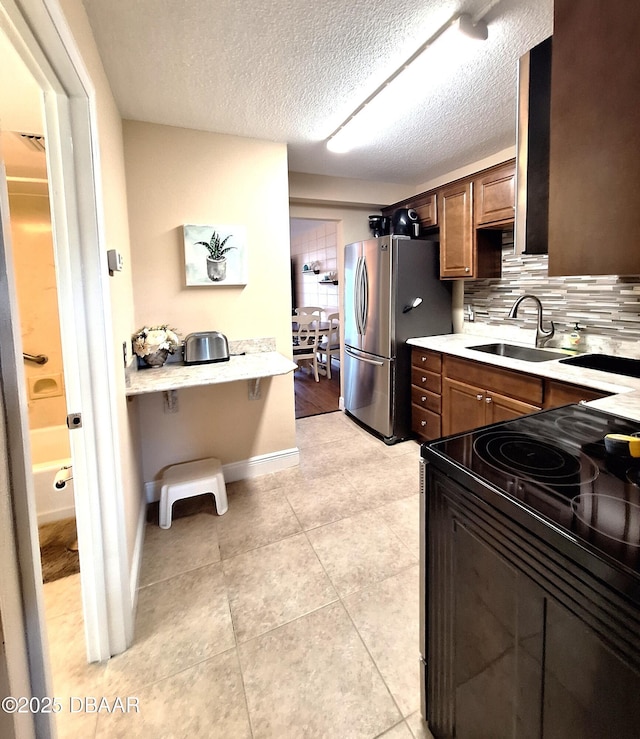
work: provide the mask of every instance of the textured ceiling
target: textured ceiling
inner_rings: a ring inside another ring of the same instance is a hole
[[[515,143],[515,103],[517,58],[551,33],[553,0],[388,0],[384,3],[368,0],[143,0],[83,0],[122,118],[193,128],[288,143],[289,169],[293,171],[415,184],[487,156]],[[370,141],[342,156],[327,151],[323,141],[363,100],[448,19],[460,11],[485,19],[489,25],[489,41],[475,44],[472,57],[460,65],[435,65],[401,104],[394,122]]]

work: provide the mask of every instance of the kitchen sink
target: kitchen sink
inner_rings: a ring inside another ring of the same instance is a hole
[[[554,360],[562,357],[566,357],[566,354],[547,350],[500,343],[493,343],[484,345],[468,347],[470,350],[479,351],[495,355],[532,362],[538,362]]]
[[[640,378],[640,360],[601,354],[585,354],[562,359],[561,362],[582,367],[631,377]]]

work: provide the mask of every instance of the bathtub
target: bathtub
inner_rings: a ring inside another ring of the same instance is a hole
[[[56,475],[62,467],[71,465],[71,458],[69,442],[69,432],[66,426],[54,426],[30,430],[33,477],[38,525],[61,519],[73,517],[75,513],[74,508],[73,481],[67,482],[64,488],[59,490],[54,489],[54,480]]]

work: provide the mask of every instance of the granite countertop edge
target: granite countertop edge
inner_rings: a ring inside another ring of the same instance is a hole
[[[246,352],[241,355],[232,355],[228,361],[194,365],[186,365],[181,362],[170,362],[160,368],[138,369],[133,367],[126,369],[126,395],[130,396],[185,388],[247,380],[256,380],[289,373],[296,368],[296,364],[285,356],[275,351]]]

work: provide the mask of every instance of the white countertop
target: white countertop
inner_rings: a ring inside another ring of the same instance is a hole
[[[560,358],[542,362],[532,362],[494,355],[473,350],[468,347],[498,342],[497,336],[486,336],[468,333],[459,333],[415,338],[408,340],[407,344],[479,362],[546,378],[591,388],[613,394],[606,398],[589,402],[590,406],[634,420],[640,421],[640,379],[598,371],[560,363]],[[527,344],[509,339],[507,343],[534,348],[531,343]],[[557,352],[562,350],[549,348],[549,351]],[[567,356],[571,356],[572,352],[567,352]]]
[[[126,372],[126,395],[128,396],[200,386],[233,382],[241,380],[256,380],[268,377],[287,374],[296,368],[296,364],[276,351],[262,351],[238,356],[231,356],[229,361],[196,365],[186,365],[176,362],[169,363],[160,368],[137,369],[133,368]]]

